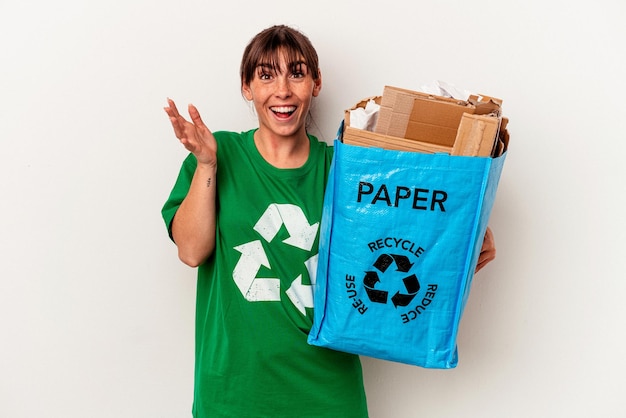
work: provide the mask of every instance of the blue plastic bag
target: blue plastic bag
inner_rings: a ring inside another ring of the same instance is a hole
[[[368,148],[344,144],[335,139],[335,150],[325,197],[321,228],[318,270],[314,294],[314,323],[308,338],[310,344],[351,353],[430,368],[454,368],[458,361],[456,339],[460,320],[467,299],[505,158],[451,156],[447,154],[427,154]]]

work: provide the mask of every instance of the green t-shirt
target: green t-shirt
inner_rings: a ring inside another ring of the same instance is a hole
[[[196,344],[194,417],[229,418],[263,417],[360,418],[368,417],[359,356],[308,345],[307,336],[312,324],[312,283],[315,279],[320,224],[324,190],[332,157],[332,148],[310,135],[310,157],[302,167],[294,169],[278,169],[264,160],[254,145],[252,130],[244,133],[214,132],[218,145],[216,252],[198,269],[196,319]],[[184,162],[177,181],[162,212],[168,228],[189,187],[196,165],[195,157],[189,155]]]

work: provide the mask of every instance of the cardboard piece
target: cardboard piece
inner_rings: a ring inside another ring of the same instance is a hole
[[[388,149],[402,151],[409,151],[427,153],[452,153],[451,147],[444,146],[418,141],[378,134],[368,131],[347,126],[344,130],[343,135],[343,142],[347,144],[365,146],[373,146]]]
[[[377,104],[381,104],[382,96],[373,96],[364,99],[351,108],[345,111],[344,120],[344,129],[342,133],[342,142],[352,145],[371,146],[402,151],[411,151],[429,153],[451,153],[451,147],[443,146],[426,142],[411,140],[407,140],[404,138],[391,135],[381,134],[365,130],[355,128],[350,126],[350,111],[359,108],[364,108],[370,100],[374,100]],[[377,124],[380,123],[380,113]]]
[[[462,115],[458,130],[458,134],[455,138],[451,154],[454,155],[477,156],[488,156],[493,154],[494,149],[499,130],[500,120],[497,118],[486,116],[466,113]]]
[[[434,153],[444,152],[453,155],[488,156],[499,156],[505,151],[508,143],[508,134],[506,130],[507,119],[501,116],[501,99],[485,96],[471,96],[467,101],[448,98],[385,85],[383,95],[366,98],[345,112],[345,123],[342,141],[348,144],[379,147],[388,149]],[[350,110],[365,106],[370,99],[381,105],[374,133],[350,127],[349,118]]]

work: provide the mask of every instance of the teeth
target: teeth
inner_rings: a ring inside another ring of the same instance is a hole
[[[274,112],[279,113],[291,113],[295,111],[296,107],[294,106],[282,106],[280,107],[273,107],[270,109]]]

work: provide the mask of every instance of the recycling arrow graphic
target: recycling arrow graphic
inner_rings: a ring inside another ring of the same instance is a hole
[[[233,279],[245,299],[251,302],[274,301],[280,301],[280,278],[260,278],[256,277],[261,267],[272,270],[261,240],[255,240],[250,242],[234,247],[241,255],[233,271]],[[278,245],[272,241],[284,224],[289,236],[282,243],[306,251],[311,250],[315,241],[319,226],[319,222],[311,225],[300,207],[288,204],[270,204],[253,228],[269,245]],[[303,284],[303,274],[298,274],[285,293],[296,308],[305,316],[307,307],[313,308],[313,292],[312,288],[315,283],[318,260],[317,254],[305,261],[303,267],[307,270],[311,284]]]
[[[304,315],[306,315],[306,307],[313,308],[313,291],[312,289],[316,282],[316,271],[318,263],[318,255],[316,254],[305,262],[306,267],[308,271],[311,285],[306,285],[302,283],[302,275],[299,275],[292,283],[290,287],[286,292],[287,295],[296,308]]]
[[[377,259],[373,266],[375,270],[366,271],[363,282],[368,297],[373,303],[387,304],[389,291],[375,288],[381,281],[378,272],[384,274],[393,263],[395,263],[397,272],[404,273],[408,273],[413,265],[406,256],[393,254],[381,254]],[[401,294],[398,290],[391,298],[394,307],[402,306],[406,306],[411,302],[418,292],[420,288],[419,280],[415,274],[411,274],[401,279],[407,292]]]
[[[415,274],[410,275],[410,276],[403,278],[403,282],[408,293],[409,294],[401,294],[398,290],[396,293],[391,299],[394,307],[403,306],[407,306],[413,299],[419,290],[420,286],[419,282]]]
[[[257,279],[256,276],[261,266],[271,268],[260,239],[238,246],[234,248],[241,253],[241,257],[237,263],[233,272],[233,278],[243,296],[249,301],[253,302],[260,301],[280,301],[280,279],[270,278]]]
[[[363,282],[366,290],[367,295],[372,302],[381,303],[387,303],[388,291],[375,289],[376,284],[380,282],[377,272],[373,271],[367,271]]]
[[[290,236],[282,242],[307,251],[310,251],[316,238],[319,226],[319,222],[310,226],[301,208],[297,206],[289,204],[270,204],[254,228],[267,242],[271,242],[282,226],[284,224]]]

